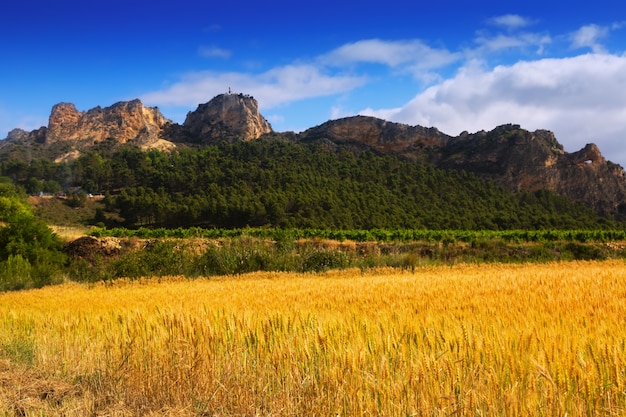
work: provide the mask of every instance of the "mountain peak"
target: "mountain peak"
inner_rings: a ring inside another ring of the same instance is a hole
[[[159,139],[162,128],[166,125],[172,123],[162,115],[158,109],[144,106],[140,100],[118,102],[109,107],[102,108],[98,106],[85,112],[78,111],[73,103],[62,102],[53,106],[49,120],[46,136],[46,143],[52,143],[64,141],[92,143],[97,143],[109,138],[114,138],[120,143],[125,143],[131,140],[137,140],[141,142],[150,142]]]
[[[605,159],[595,144],[589,144],[578,152],[566,153],[553,133],[547,130],[528,131],[515,124],[500,125],[490,131],[481,131],[471,134],[465,131],[456,137],[449,136],[433,127],[412,126],[367,116],[353,116],[327,122],[298,134],[277,135],[285,140],[306,143],[318,143],[328,149],[340,149],[357,152],[368,151],[390,155],[437,168],[469,172],[514,192],[527,191],[550,190],[584,203],[598,212],[613,215],[626,216],[626,173],[622,167]],[[123,101],[104,108],[98,106],[87,111],[78,111],[73,103],[59,103],[52,108],[48,126],[29,132],[18,129],[11,131],[6,139],[0,142],[0,150],[5,154],[22,152],[26,159],[39,155],[59,161],[77,158],[81,151],[92,149],[95,144],[104,141],[113,148],[128,142],[145,149],[154,148],[165,150],[175,147],[176,143],[193,145],[223,142],[249,141],[273,132],[272,127],[260,113],[257,101],[250,95],[228,93],[219,95],[188,113],[183,125],[176,124],[165,118],[158,109],[144,106],[140,100]]]
[[[442,133],[437,128],[427,128],[420,126],[413,126],[392,122],[369,116],[353,116],[325,122],[321,125],[307,130],[300,135],[303,140],[310,141],[325,139],[342,144],[362,145],[382,153],[397,152],[405,152],[417,148],[443,147],[450,137]]]
[[[198,106],[196,110],[187,114],[183,127],[185,134],[203,142],[208,142],[225,139],[250,141],[257,138],[264,134],[273,132],[272,128],[268,121],[260,114],[257,101],[250,95],[228,93],[218,95],[208,102]]]

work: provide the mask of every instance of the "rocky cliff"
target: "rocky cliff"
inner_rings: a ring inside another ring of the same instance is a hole
[[[417,162],[429,162],[429,158],[425,156],[434,150],[436,152],[447,144],[451,137],[442,133],[438,129],[394,123],[368,116],[356,116],[327,122],[319,126],[306,130],[298,136],[301,141],[310,142],[328,141],[346,147],[369,149],[382,153],[392,153],[401,154]]]
[[[57,162],[75,159],[84,151],[107,140],[109,146],[116,147],[130,142],[144,149],[153,149],[169,150],[175,148],[177,143],[213,143],[221,141],[250,140],[255,139],[264,134],[272,132],[272,128],[259,112],[258,103],[253,97],[241,94],[224,94],[216,97],[207,103],[199,105],[195,111],[189,112],[183,125],[179,125],[164,117],[158,108],[144,106],[139,99],[125,102],[119,102],[109,107],[96,107],[87,111],[78,111],[73,103],[60,103],[53,106],[47,126],[28,132],[18,129],[12,130],[4,141],[0,141],[0,150],[9,148],[13,145],[41,144],[49,152],[39,151],[42,155],[48,155]]]
[[[273,131],[268,121],[260,114],[257,101],[251,96],[240,94],[220,94],[207,103],[199,105],[195,111],[188,113],[182,126],[173,136],[175,140],[182,141],[206,143],[213,143],[221,141],[252,140]]]
[[[0,142],[0,149],[4,152],[11,152],[11,145],[18,145],[39,144],[33,157],[49,157],[57,162],[75,159],[83,152],[105,141],[111,146],[116,147],[130,142],[144,149],[156,148],[166,150],[176,146],[164,137],[165,129],[173,123],[164,117],[158,109],[144,106],[139,100],[125,102],[119,102],[109,107],[103,108],[99,106],[86,111],[78,111],[73,103],[60,103],[53,106],[47,126],[28,132],[18,129],[11,131],[5,140]]]
[[[604,214],[626,213],[626,173],[622,167],[605,159],[595,144],[590,144],[576,153],[566,153],[551,131],[541,130],[530,132],[512,124],[500,126],[489,132],[482,131],[472,134],[465,132],[457,137],[450,137],[433,128],[426,128],[393,123],[370,117],[355,116],[328,122],[299,134],[299,140],[319,142],[329,141],[334,144],[356,146],[382,153],[391,154],[417,162],[431,164],[438,168],[460,170],[473,173],[482,178],[490,180],[513,192],[524,190],[532,192],[543,189],[549,190],[581,202]]]
[[[45,156],[60,161],[78,157],[81,152],[105,141],[113,147],[129,142],[145,148],[171,149],[182,144],[199,145],[225,141],[252,140],[271,133],[267,136],[298,143],[319,143],[331,149],[345,149],[360,152],[365,150],[394,155],[421,164],[430,164],[438,168],[461,170],[474,173],[512,191],[547,189],[584,203],[602,213],[626,216],[626,174],[622,167],[605,159],[596,145],[590,144],[577,152],[567,153],[551,132],[544,130],[529,132],[516,125],[502,125],[489,132],[463,133],[457,137],[448,136],[436,129],[395,123],[371,117],[357,116],[330,121],[300,133],[273,133],[270,123],[260,114],[256,100],[251,96],[240,94],[221,94],[188,114],[182,126],[163,117],[157,108],[146,107],[138,100],[117,103],[107,108],[97,107],[85,112],[78,111],[72,103],[61,103],[53,107],[47,127],[28,132],[18,129],[11,131],[6,139],[0,142],[0,154],[3,158],[19,151],[28,158]]]
[[[99,106],[84,112],[78,111],[72,103],[60,103],[52,107],[46,134],[46,143],[52,143],[62,141],[91,142],[101,142],[108,138],[113,138],[122,145],[132,140],[142,143],[150,143],[161,139],[161,132],[165,126],[173,122],[164,117],[158,109],[144,106],[139,100],[124,102],[119,102],[109,107],[103,108]]]
[[[589,144],[579,151],[571,153],[565,152],[553,133],[546,130],[527,131],[516,125],[503,125],[489,132],[482,131],[475,134],[465,134],[451,141],[441,152],[441,158],[437,165],[442,168],[462,169],[492,180],[496,183],[512,191],[526,190],[531,191],[546,189],[582,202],[602,213],[609,214],[623,209],[622,205],[626,200],[626,174],[622,167],[605,159],[595,144]]]

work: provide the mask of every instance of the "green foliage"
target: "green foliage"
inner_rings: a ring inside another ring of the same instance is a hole
[[[154,276],[184,275],[188,272],[185,268],[185,257],[183,249],[176,246],[176,243],[172,241],[159,240],[157,241],[150,241],[143,250],[129,253],[117,260],[113,261],[111,277],[116,278],[123,277],[134,278]]]
[[[589,242],[575,242],[566,240],[544,240],[541,232],[518,232],[529,240],[522,241],[510,231],[507,236],[512,240],[502,239],[503,232],[473,232],[433,231],[421,234],[425,240],[376,242],[372,241],[342,243],[324,238],[299,239],[299,235],[310,235],[314,230],[275,230],[277,240],[273,241],[266,236],[254,236],[256,230],[260,235],[271,232],[266,229],[246,229],[246,233],[235,236],[207,239],[175,239],[168,237],[149,241],[143,249],[126,252],[111,260],[99,259],[90,263],[80,260],[71,263],[69,274],[72,279],[87,282],[102,281],[123,277],[132,278],[173,275],[190,277],[222,275],[233,275],[257,271],[323,272],[331,269],[354,268],[395,267],[413,271],[421,265],[438,264],[501,262],[546,262],[564,260],[601,260],[611,258],[626,259],[626,252],[621,245],[614,245],[599,241]],[[559,236],[571,238],[580,234],[576,232],[550,233],[546,231],[545,236],[555,239]],[[404,235],[390,231],[389,235]]]
[[[20,193],[18,189],[13,184],[5,182],[0,182],[0,221],[7,222],[14,218],[32,215],[32,210],[26,201],[24,195]]]
[[[4,186],[7,184],[0,184],[0,218],[5,221],[6,225],[0,228],[0,290],[13,290],[39,287],[57,282],[60,278],[66,259],[62,251],[62,244],[55,234],[40,220],[33,215],[29,207],[20,197],[16,190]]]
[[[214,275],[240,274],[250,272],[268,270],[274,270],[277,265],[272,262],[273,250],[259,241],[244,237],[231,240],[219,246],[211,246],[194,262],[195,272],[199,275],[203,275],[207,276]]]
[[[106,193],[106,208],[122,218],[126,227],[173,228],[183,227],[224,228],[267,227],[283,229],[373,230],[378,229],[480,230],[607,229],[624,229],[623,225],[599,216],[586,207],[547,191],[511,193],[465,172],[441,170],[387,156],[364,152],[358,155],[345,151],[333,152],[321,146],[262,140],[207,146],[197,149],[183,149],[169,153],[153,150],[146,152],[127,146],[105,154],[91,152],[68,164],[50,164],[32,160],[28,166],[18,161],[7,161],[2,164],[2,174],[11,176],[25,186],[31,177],[39,181],[56,181],[66,187],[82,187],[85,191]]]
[[[9,291],[26,289],[35,286],[32,277],[32,268],[30,263],[20,255],[17,255],[10,255],[4,262],[0,262],[0,291]]]
[[[334,269],[340,269],[345,268],[350,264],[350,260],[346,253],[342,251],[329,249],[313,249],[302,254],[302,259],[301,272],[319,272]]]
[[[115,278],[114,269],[111,264],[101,258],[97,258],[95,261],[89,262],[87,260],[81,259],[72,260],[67,267],[68,276],[72,281],[81,282],[92,282],[109,281]]]
[[[588,245],[580,243],[574,242],[570,242],[564,245],[563,250],[568,258],[571,253],[571,258],[575,260],[603,260],[607,258],[606,254],[598,247],[593,245]]]
[[[172,238],[194,238],[219,239],[246,236],[262,239],[270,239],[276,242],[277,246],[288,250],[293,248],[294,241],[298,239],[321,239],[343,241],[348,240],[358,242],[428,242],[448,245],[460,242],[467,243],[498,240],[511,243],[534,242],[605,242],[626,241],[626,230],[559,230],[555,229],[535,230],[439,230],[414,229],[332,230],[324,229],[238,228],[232,229],[214,228],[208,229],[196,228],[177,228],[173,229],[161,228],[152,229],[148,228],[131,229],[98,227],[91,230],[90,235],[96,237],[108,236],[122,238],[135,237],[145,239]]]

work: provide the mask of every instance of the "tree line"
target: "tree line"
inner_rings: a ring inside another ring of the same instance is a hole
[[[396,228],[411,229],[502,230],[579,229],[623,229],[623,224],[601,216],[581,204],[547,191],[511,193],[470,173],[461,171],[436,169],[431,166],[412,163],[392,156],[366,152],[336,151],[319,144],[298,144],[272,139],[261,139],[249,142],[228,143],[165,152],[156,150],[143,151],[133,146],[125,146],[115,150],[97,148],[70,162],[54,163],[44,159],[25,160],[10,157],[0,162],[0,174],[7,177],[31,194],[69,191],[105,195],[106,211],[99,220],[117,218],[124,227],[174,228],[179,227],[226,228],[257,227],[335,229],[339,230]]]

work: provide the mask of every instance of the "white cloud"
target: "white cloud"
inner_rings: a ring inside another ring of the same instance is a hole
[[[347,110],[340,105],[336,105],[331,107],[330,114],[330,118],[331,120],[352,116],[353,114],[352,112]]]
[[[456,76],[426,90],[401,107],[393,109],[365,109],[361,113],[403,123],[434,126],[451,135],[457,135],[464,130],[472,131],[489,130],[500,124],[515,123],[529,130],[546,129],[554,131],[558,139],[568,151],[576,151],[589,142],[596,142],[607,159],[626,162],[626,148],[623,144],[623,139],[626,135],[626,96],[622,92],[626,90],[626,57],[603,54],[589,54],[563,59],[546,59],[528,62],[522,62],[509,66],[500,66],[490,70],[470,65],[460,70]]]
[[[522,34],[508,35],[500,34],[493,36],[483,35],[479,35],[475,40],[479,46],[479,51],[483,53],[487,52],[488,53],[495,52],[507,49],[518,48],[526,48],[531,47],[536,48],[536,52],[539,54],[543,53],[545,46],[551,43],[552,39],[549,35],[532,33],[520,33]]]
[[[590,48],[595,53],[603,53],[606,51],[600,41],[608,35],[610,31],[608,27],[599,26],[594,24],[590,24],[582,27],[571,35],[571,46],[574,48]]]
[[[180,81],[167,88],[145,94],[140,98],[149,105],[168,106],[187,106],[191,107],[209,100],[219,94],[226,92],[231,88],[233,92],[244,92],[253,96],[257,99],[261,108],[270,108],[298,100],[335,94],[353,89],[365,83],[367,78],[361,76],[339,75],[326,74],[316,67],[311,65],[289,65],[275,68],[260,74],[231,72],[227,73],[205,72],[197,72],[188,74]]]
[[[527,26],[533,25],[536,22],[528,18],[513,14],[507,14],[490,19],[489,23],[505,29],[507,33],[498,33],[494,35],[484,30],[479,32],[475,39],[478,47],[473,53],[491,53],[509,49],[526,49],[530,47],[536,48],[536,53],[542,54],[546,45],[552,43],[552,37],[545,33],[522,31],[518,30]]]
[[[370,107],[360,112],[388,120],[436,127],[449,134],[456,135],[465,130],[471,131],[486,130],[505,123],[516,123],[529,130],[546,129],[554,131],[559,141],[570,151],[578,150],[588,142],[597,142],[607,159],[626,161],[626,148],[620,144],[626,134],[626,96],[619,93],[626,90],[626,56],[609,55],[602,46],[601,41],[622,24],[607,26],[588,25],[569,35],[552,37],[546,33],[532,33],[518,30],[536,22],[517,15],[504,15],[492,19],[490,23],[509,30],[500,34],[478,33],[473,49],[455,51],[432,47],[420,40],[395,40],[368,39],[342,45],[306,63],[297,62],[262,72],[192,72],[168,87],[144,95],[141,99],[149,105],[193,107],[229,90],[254,95],[263,111],[281,106],[281,115],[289,114],[287,104],[312,98],[348,93],[368,83],[382,91],[381,85],[386,83],[390,86],[407,80],[396,76],[409,74],[423,81],[437,82],[400,107],[383,109]],[[565,39],[574,48],[590,48],[594,53],[567,58],[521,61],[515,64],[490,67],[489,60],[515,52],[533,51],[540,54],[554,41],[557,49]],[[366,106],[351,101],[350,94],[345,94],[340,104],[335,102],[327,111],[331,118],[348,116],[345,109]],[[200,51],[209,56],[228,58],[229,51],[210,47]],[[443,74],[460,63],[464,64],[451,79],[442,80]],[[289,117],[274,115],[273,122],[281,123]]]
[[[618,30],[624,28],[626,25],[626,21],[618,21],[620,22],[615,22],[611,24],[611,30]]]
[[[534,24],[534,21],[516,14],[505,14],[507,15],[498,16],[493,18],[489,20],[490,23],[499,26],[504,27],[510,30],[514,30]]]
[[[417,78],[425,80],[432,79],[431,71],[445,67],[461,60],[463,56],[460,52],[451,52],[446,49],[431,47],[419,40],[408,40],[388,41],[377,39],[369,39],[343,45],[320,57],[318,61],[323,65],[340,67],[358,64],[380,64],[412,74]]]
[[[343,65],[362,62],[369,63],[378,63],[387,65],[391,67],[395,67],[406,64],[421,61],[423,66],[429,68],[436,68],[447,65],[460,59],[460,55],[449,51],[445,49],[436,49],[429,46],[419,40],[386,41],[378,39],[369,39],[343,45],[320,58],[321,61],[328,64]]]
[[[201,46],[198,50],[198,55],[209,58],[218,58],[227,59],[231,57],[232,53],[231,51],[221,48],[214,46]]]

